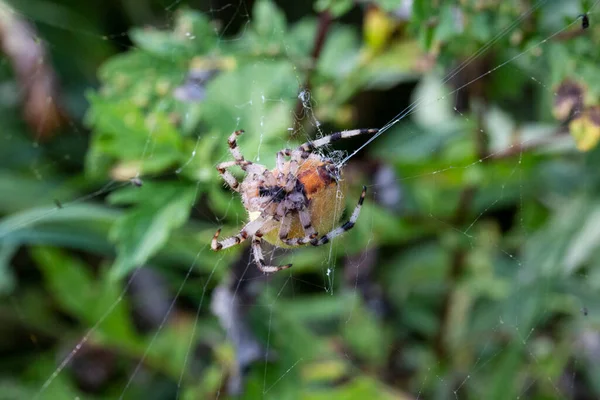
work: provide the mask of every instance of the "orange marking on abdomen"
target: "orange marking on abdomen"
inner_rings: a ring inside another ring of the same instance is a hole
[[[304,185],[304,189],[306,192],[306,197],[310,198],[316,193],[320,190],[322,190],[331,185],[335,185],[335,181],[328,176],[322,173],[317,169],[313,169],[304,171],[298,174],[298,180]]]
[[[302,168],[298,175],[298,179],[305,189],[306,194],[309,199],[316,193],[336,183],[325,169],[323,166],[325,164],[321,164],[315,167],[314,165],[307,168]]]

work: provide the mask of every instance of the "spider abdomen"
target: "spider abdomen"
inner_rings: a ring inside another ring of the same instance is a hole
[[[290,162],[286,163],[281,170],[274,169],[270,175],[276,177],[283,177],[276,182],[263,182],[259,184],[254,179],[247,182],[247,186],[256,185],[254,190],[243,189],[242,193],[251,194],[244,201],[251,220],[258,218],[261,214],[273,215],[273,220],[269,225],[273,224],[273,229],[264,234],[264,240],[278,247],[292,247],[283,242],[279,237],[279,226],[280,222],[286,214],[292,219],[288,239],[300,238],[305,236],[305,231],[299,217],[298,210],[307,209],[310,216],[312,225],[316,232],[329,232],[339,220],[344,210],[344,185],[340,184],[339,176],[331,175],[332,164],[323,161],[315,158],[307,159],[298,169],[293,184],[289,184],[289,178]],[[286,186],[294,188],[286,193]]]

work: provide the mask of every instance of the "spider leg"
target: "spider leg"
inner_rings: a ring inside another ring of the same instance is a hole
[[[261,247],[262,239],[258,236],[254,236],[252,243],[252,248],[254,256],[257,266],[262,272],[267,273],[273,273],[285,269],[290,268],[293,264],[289,264],[278,266],[270,266],[265,264]]]
[[[278,152],[277,151],[276,162],[277,169],[281,172],[282,172],[284,167],[285,161],[285,157],[288,156],[288,158],[291,154],[291,150],[289,149],[284,149]]]
[[[252,174],[259,175],[263,174],[267,169],[263,166],[259,164],[255,164],[251,161],[246,160],[238,147],[237,142],[237,137],[244,133],[244,130],[239,130],[232,133],[227,140],[227,144],[229,145],[229,150],[231,154],[235,160],[235,164],[240,166],[243,170]]]
[[[330,143],[343,139],[349,138],[365,134],[371,134],[376,133],[380,130],[376,129],[357,129],[353,130],[349,130],[338,132],[333,133],[329,135],[313,141],[306,142],[298,147],[298,150],[303,153],[303,158],[306,158],[305,155],[310,152],[317,148],[327,145]]]
[[[239,192],[239,188],[240,182],[227,170],[235,165],[239,166],[248,173],[256,176],[265,175],[268,171],[265,167],[261,165],[248,162],[242,164],[238,161],[227,161],[225,162],[219,163],[216,167],[217,170],[228,185],[232,189],[237,192]]]
[[[245,240],[250,236],[260,237],[265,233],[260,231],[260,230],[268,220],[261,217],[249,222],[241,229],[239,233],[235,235],[225,239],[221,241],[217,241],[222,229],[217,230],[211,242],[211,246],[212,250],[217,251],[231,247],[241,243]]]
[[[223,162],[217,165],[216,168],[221,176],[231,189],[235,191],[239,191],[239,183],[237,179],[226,169],[239,164],[237,161],[229,161],[227,162]]]
[[[365,198],[367,189],[366,186],[363,186],[362,192],[357,205],[354,210],[349,220],[339,227],[331,231],[319,239],[315,239],[310,243],[315,246],[319,246],[328,243],[332,239],[353,228],[359,216],[361,209],[363,203]]]
[[[248,166],[254,164],[251,162],[246,160],[243,156],[240,150],[237,145],[237,137],[243,134],[245,130],[236,130],[229,136],[228,141],[229,148],[232,155],[239,166],[244,170],[246,170]]]
[[[280,240],[284,241],[287,240],[288,235],[290,231],[292,219],[289,214],[285,214],[287,215],[284,215],[281,221],[279,232],[279,236]]]
[[[261,175],[266,175],[267,172],[269,172],[264,166],[247,161],[242,165],[240,165],[241,168],[248,173],[260,176]],[[236,164],[238,163],[236,160]]]
[[[287,239],[287,231],[284,239],[281,236],[281,229],[280,232],[280,239],[286,244],[290,246],[301,246],[306,244],[310,242],[315,239],[318,235],[313,226],[312,226],[310,214],[307,209],[303,209],[299,211],[299,218],[303,228],[305,235],[304,237]]]
[[[287,193],[291,192],[296,186],[296,177],[299,169],[298,156],[294,157],[294,153],[289,149],[284,149],[277,153],[276,165],[279,172],[277,178],[280,181],[284,179],[285,157],[292,157],[289,163],[287,177],[284,184],[282,185]]]
[[[297,159],[293,156],[289,164],[289,169],[288,174],[286,179],[285,190],[288,193],[295,189],[297,181],[297,176],[299,168],[299,164]]]

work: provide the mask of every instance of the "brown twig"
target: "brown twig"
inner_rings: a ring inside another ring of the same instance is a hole
[[[36,140],[48,138],[65,122],[65,113],[58,104],[59,90],[56,75],[49,60],[49,56],[43,41],[39,39],[34,27],[8,6],[4,1],[0,0],[0,49],[7,57],[12,66],[17,81],[23,93],[23,106],[24,119],[36,135]]]
[[[560,33],[552,38],[553,41],[561,42],[571,40],[582,35],[586,34],[586,31],[589,26],[589,20],[587,20],[587,27],[585,23],[581,24],[575,29],[568,30]],[[585,17],[582,14],[578,19]]]
[[[328,11],[325,11],[320,14],[316,35],[311,56],[311,63],[309,68],[306,73],[305,83],[302,88],[302,93],[309,93],[312,87],[311,80],[312,74],[315,69],[319,58],[322,52],[331,23],[332,20],[331,15]],[[305,106],[305,102],[311,100],[307,100],[302,95],[298,95],[298,100],[296,104],[295,111],[296,118],[292,135],[296,135],[301,125],[303,110]]]

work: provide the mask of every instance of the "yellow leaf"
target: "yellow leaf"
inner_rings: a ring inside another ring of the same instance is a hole
[[[381,50],[387,43],[395,28],[395,23],[390,16],[380,9],[376,7],[370,7],[365,15],[364,30],[365,40],[369,48],[375,52]]]
[[[592,106],[594,107],[587,108],[580,114],[573,119],[569,124],[569,130],[575,141],[577,148],[581,151],[588,151],[594,148],[600,140],[600,106]]]
[[[333,381],[341,379],[349,373],[349,369],[343,360],[329,359],[331,360],[321,360],[309,363],[302,370],[302,374],[304,379],[310,382],[319,381]]]

